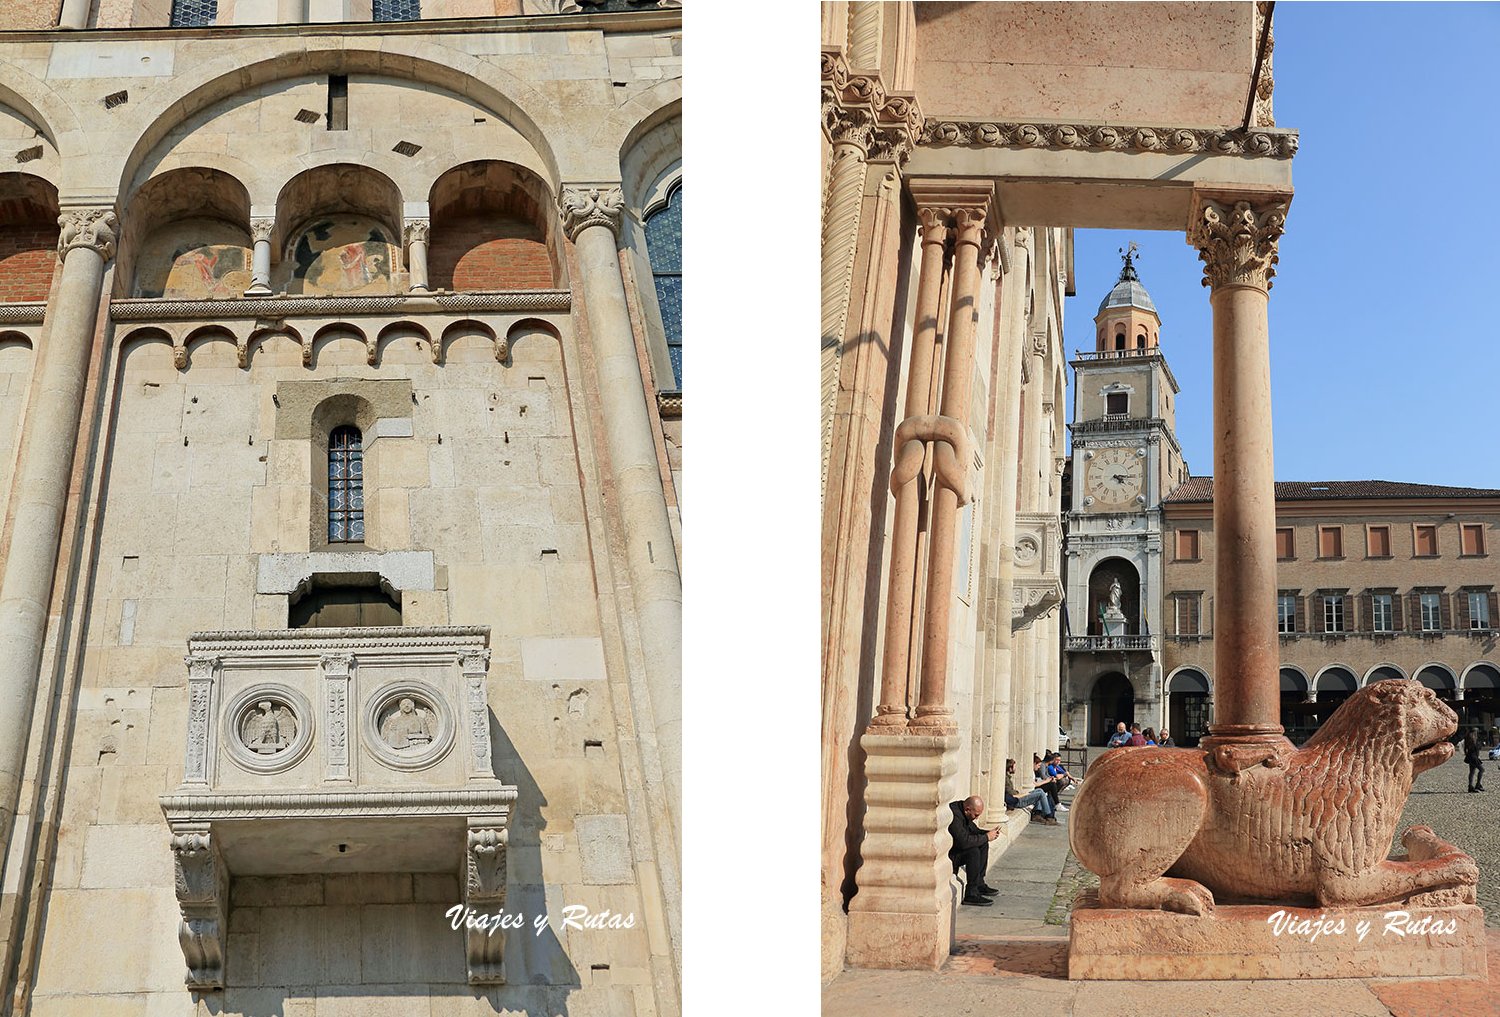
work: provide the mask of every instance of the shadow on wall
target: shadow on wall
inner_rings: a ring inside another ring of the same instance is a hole
[[[580,977],[555,929],[563,904],[560,884],[545,884],[542,863],[545,795],[492,713],[489,724],[496,770],[502,779],[518,788],[507,853],[508,887],[504,913],[525,915],[524,927],[505,931],[505,985],[480,987],[467,984],[463,932],[452,930],[447,910],[462,900],[457,873],[377,873],[240,878],[234,880],[226,972],[229,985],[223,993],[194,994],[209,1014],[239,1017],[289,1017],[308,998],[347,1000],[361,1012],[354,1000],[383,1000],[461,997],[487,1001],[495,1013],[523,1012],[533,1017],[569,1017],[571,995],[582,988]],[[532,920],[545,910],[550,918],[538,934]],[[446,1012],[443,1002],[432,1002],[433,1013]]]

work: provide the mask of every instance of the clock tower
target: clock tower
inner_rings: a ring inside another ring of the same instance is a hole
[[[1095,351],[1075,354],[1072,435],[1070,509],[1065,516],[1066,646],[1065,723],[1075,743],[1103,744],[1119,721],[1160,728],[1163,722],[1162,639],[1163,542],[1160,505],[1165,496],[1189,475],[1173,430],[1178,386],[1159,347],[1160,318],[1135,268],[1135,244],[1125,254],[1119,279],[1098,307]]]

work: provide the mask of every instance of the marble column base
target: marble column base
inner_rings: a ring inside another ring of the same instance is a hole
[[[1094,890],[1081,894],[1071,916],[1068,974],[1070,980],[1226,980],[1322,978],[1487,977],[1483,911],[1472,903],[1435,907],[1406,904],[1340,909],[1270,905],[1222,905],[1203,917],[1161,911],[1099,908]],[[1273,917],[1279,911],[1290,917],[1278,935]],[[1363,940],[1358,936],[1362,923],[1369,923]]]
[[[852,967],[937,970],[946,961],[951,950],[957,906],[951,864],[948,858],[951,780],[957,768],[958,737],[899,734],[865,734],[860,742],[867,755],[865,835],[860,849],[863,861],[856,877],[860,892],[850,901],[846,961]]]

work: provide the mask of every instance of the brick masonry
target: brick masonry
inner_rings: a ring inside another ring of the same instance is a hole
[[[59,234],[57,226],[29,226],[0,229],[0,302],[34,301],[47,299],[57,261],[56,253]]]
[[[555,286],[555,274],[544,238],[536,227],[520,219],[498,219],[490,214],[434,222],[429,252],[429,283],[435,288],[453,290],[547,289]]]

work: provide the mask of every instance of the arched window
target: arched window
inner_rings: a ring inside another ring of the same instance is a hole
[[[682,190],[680,181],[669,192],[666,203],[649,215],[644,222],[647,249],[676,387],[681,390],[682,294],[682,228],[681,224]]]
[[[340,426],[330,434],[328,457],[328,542],[362,543],[364,538],[363,457],[361,432],[353,426]]]
[[[420,5],[420,0],[373,0],[373,22],[390,22],[416,20],[421,20]]]
[[[208,27],[216,24],[218,0],[171,0],[170,27]]]

